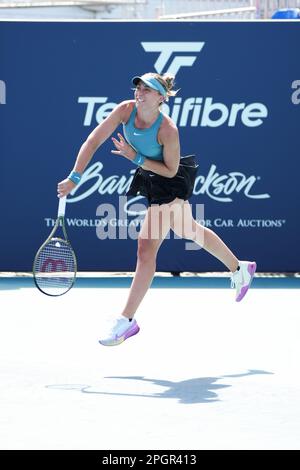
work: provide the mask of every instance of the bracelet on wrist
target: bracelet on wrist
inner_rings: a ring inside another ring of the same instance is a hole
[[[143,155],[139,153],[137,153],[135,157],[132,161],[134,163],[139,166],[142,166],[144,164],[145,160],[146,157]]]
[[[68,176],[67,178],[73,182],[74,184],[78,184],[80,182],[81,178],[81,174],[78,172],[72,171]]]

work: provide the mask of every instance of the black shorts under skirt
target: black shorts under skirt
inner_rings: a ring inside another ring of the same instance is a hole
[[[135,196],[140,195],[146,197],[148,200],[149,205],[158,204],[160,205],[172,202],[176,197],[185,200],[192,196],[196,176],[198,169],[194,155],[187,155],[189,156],[181,157],[178,172],[174,177],[170,178],[159,175],[151,171],[144,170],[140,167],[138,167],[134,174],[133,180],[127,193],[127,196]]]

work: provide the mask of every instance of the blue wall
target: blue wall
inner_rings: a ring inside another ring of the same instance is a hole
[[[176,86],[181,89],[175,100],[170,101],[170,112],[180,131],[182,154],[195,153],[200,167],[191,203],[196,216],[196,204],[204,204],[204,217],[206,224],[216,231],[241,259],[256,259],[259,271],[300,271],[299,237],[300,233],[299,161],[300,111],[300,67],[299,59],[300,27],[299,23],[261,22],[146,22],[119,23],[109,22],[58,23],[52,22],[1,22],[0,27],[0,111],[1,226],[0,270],[31,270],[34,253],[48,234],[57,210],[56,185],[70,172],[81,144],[92,130],[119,101],[132,98],[130,77],[149,71],[176,71]],[[121,239],[117,229],[115,240],[98,238],[102,227],[114,230],[115,218],[119,224],[139,223],[135,216],[126,214],[122,205],[119,211],[105,218],[96,213],[99,205],[112,203],[118,208],[118,197],[124,194],[134,169],[130,162],[111,154],[112,145],[109,139],[96,153],[85,173],[83,182],[69,198],[67,210],[68,233],[77,255],[80,270],[134,270],[136,258],[136,240]],[[203,251],[186,250],[185,241],[169,239],[163,244],[158,257],[158,270],[199,271],[224,270],[223,264]]]

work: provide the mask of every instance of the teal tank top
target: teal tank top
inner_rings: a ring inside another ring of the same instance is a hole
[[[158,131],[160,126],[163,119],[163,115],[161,112],[156,120],[150,128],[140,129],[135,127],[134,123],[137,110],[135,105],[127,123],[123,125],[124,136],[129,144],[138,152],[150,159],[156,160],[163,161],[163,146],[158,143],[157,138]]]

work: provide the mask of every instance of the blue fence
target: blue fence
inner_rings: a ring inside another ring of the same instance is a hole
[[[36,250],[49,233],[57,212],[56,186],[71,170],[79,148],[92,129],[121,101],[133,98],[130,77],[149,71],[176,73],[176,86],[181,90],[165,109],[176,122],[180,132],[182,155],[195,153],[200,166],[191,202],[195,213],[226,242],[240,259],[256,259],[259,271],[299,271],[300,202],[299,193],[300,75],[298,47],[300,40],[299,23],[269,22],[82,22],[0,22],[0,111],[1,225],[0,270],[30,271]],[[81,184],[69,197],[67,216],[68,233],[77,254],[79,270],[133,270],[136,262],[136,237],[143,216],[133,214],[134,204],[146,202],[142,199],[122,200],[135,169],[129,162],[110,153],[112,145],[109,139],[96,153],[86,171]],[[223,271],[223,265],[203,250],[187,250],[185,241],[170,238],[163,244],[159,253],[157,269],[163,271]],[[113,204],[116,210],[105,213],[104,204]],[[204,214],[197,213],[197,204],[204,204]]]

